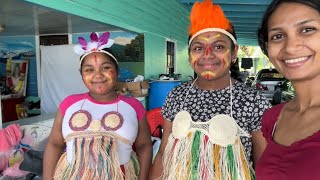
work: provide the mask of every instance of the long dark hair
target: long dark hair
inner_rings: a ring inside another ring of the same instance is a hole
[[[240,70],[239,65],[239,60],[238,57],[234,63],[231,63],[230,69],[231,75],[232,78],[242,82]],[[234,28],[233,24],[231,24],[231,31],[227,31],[232,34],[235,39],[237,40],[237,39]],[[235,50],[236,46],[230,38],[231,42],[231,52],[233,53]]]
[[[279,6],[280,4],[285,3],[299,3],[305,5],[314,9],[320,12],[320,0],[273,0],[266,10],[262,19],[262,21],[257,33],[258,35],[258,42],[260,47],[264,54],[268,55],[266,44],[268,41],[268,25],[269,19],[270,17]]]

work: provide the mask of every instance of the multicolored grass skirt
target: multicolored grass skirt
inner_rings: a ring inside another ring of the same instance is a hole
[[[133,152],[129,162],[125,164],[120,166],[119,161],[117,149],[116,139],[117,139],[123,142],[127,142],[127,140],[119,136],[114,133],[106,132],[92,132],[88,133],[82,132],[78,132],[69,135],[66,139],[66,141],[74,140],[73,146],[74,152],[73,150],[72,162],[69,163],[67,160],[67,154],[65,153],[61,156],[57,164],[54,176],[54,179],[71,180],[117,180],[133,180],[138,179],[139,167],[139,163],[136,155]]]
[[[163,160],[163,172],[160,179],[169,180],[250,180],[255,179],[254,172],[246,159],[243,147],[240,138],[242,136],[251,136],[238,127],[234,119],[226,115],[215,115],[210,121],[204,122],[193,122],[190,115],[187,111],[181,111],[176,116],[173,122],[172,128],[172,132],[169,137],[164,153]]]

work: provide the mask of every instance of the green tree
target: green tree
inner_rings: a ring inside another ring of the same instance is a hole
[[[124,51],[126,57],[127,55],[127,58],[130,58],[130,61],[139,62],[144,62],[144,35],[142,34],[138,34],[135,39],[131,40],[131,43],[126,45]]]

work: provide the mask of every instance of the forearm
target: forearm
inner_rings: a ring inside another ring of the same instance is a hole
[[[162,158],[162,154],[164,154],[159,150],[154,160],[154,161],[151,172],[150,180],[154,180],[160,177],[163,170]]]
[[[64,150],[64,148],[63,147],[55,146],[54,144],[48,143],[45,150],[44,154],[43,167],[43,180],[48,180],[52,179],[54,175],[54,171],[56,167],[58,161],[62,154]]]
[[[163,130],[163,135],[162,137],[160,146],[156,156],[153,164],[150,178],[151,180],[156,179],[161,177],[163,170],[163,158],[168,139],[172,131],[172,122],[165,120],[164,123]]]
[[[136,147],[137,150],[136,151],[139,161],[140,170],[139,175],[139,180],[147,180],[149,176],[151,164],[152,164],[152,144],[150,143],[151,144],[146,144]]]
[[[255,131],[251,132],[253,148],[253,166],[254,168],[258,160],[262,154],[265,148],[266,148],[267,142],[263,136],[261,131],[259,130],[257,131]]]

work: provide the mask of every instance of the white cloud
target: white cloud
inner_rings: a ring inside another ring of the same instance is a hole
[[[35,46],[31,43],[27,41],[22,41],[24,42],[19,42],[19,44],[26,46],[33,47]]]
[[[130,38],[122,37],[118,37],[113,40],[115,40],[115,44],[123,45],[124,46],[128,44],[130,44],[132,39]]]

